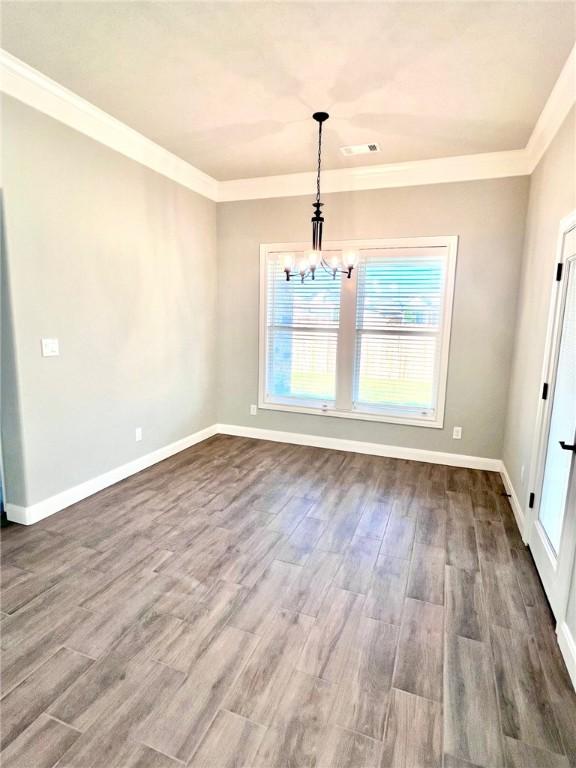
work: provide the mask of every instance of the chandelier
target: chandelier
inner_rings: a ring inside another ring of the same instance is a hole
[[[348,251],[338,255],[335,251],[328,260],[322,252],[322,241],[324,218],[321,211],[322,206],[320,189],[322,138],[322,125],[329,118],[329,114],[325,112],[315,112],[312,117],[318,124],[318,145],[317,166],[316,199],[313,205],[314,213],[311,219],[312,225],[312,249],[306,253],[296,266],[294,253],[284,254],[284,270],[287,282],[292,277],[300,277],[302,282],[308,278],[315,279],[316,270],[320,268],[332,274],[334,280],[339,272],[350,278],[357,261],[357,255],[355,251]]]

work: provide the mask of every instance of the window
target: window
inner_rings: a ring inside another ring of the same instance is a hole
[[[359,252],[359,261],[351,279],[317,270],[315,280],[286,282],[283,270],[283,254],[289,251],[297,253],[306,251],[308,246],[303,244],[262,245],[261,292],[260,376],[259,407],[436,427],[443,427],[443,418],[457,241],[457,237],[429,238],[328,243],[324,251],[354,248]]]

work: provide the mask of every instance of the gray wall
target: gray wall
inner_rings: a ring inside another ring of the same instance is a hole
[[[537,167],[531,178],[530,192],[519,294],[514,351],[503,454],[503,458],[514,488],[523,508],[529,491],[530,462],[535,434],[535,422],[540,394],[541,379],[550,300],[555,274],[559,226],[561,219],[576,208],[576,111],[573,109]],[[521,466],[526,469],[521,481]]]
[[[260,410],[256,417],[249,416],[249,404],[257,402],[259,243],[301,241],[310,238],[311,197],[225,203],[218,206],[218,379],[219,383],[218,416],[219,422],[497,458],[501,458],[517,293],[529,178],[507,179],[395,189],[325,195],[325,238],[340,239],[439,235],[460,235],[447,392],[445,426],[444,430]],[[463,439],[455,442],[451,436],[453,425],[463,426]]]
[[[8,501],[20,505],[32,504],[215,423],[216,227],[215,204],[8,97],[3,102],[3,170],[8,278],[3,306],[3,439]],[[58,336],[62,352],[59,358],[41,358],[40,337]],[[135,427],[143,427],[143,442],[135,443]]]

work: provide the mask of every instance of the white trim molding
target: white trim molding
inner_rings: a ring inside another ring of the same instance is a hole
[[[0,90],[26,104],[172,180],[216,202],[222,202],[308,195],[314,190],[315,174],[311,172],[222,181],[218,181],[9,53],[0,48]],[[576,45],[567,60],[540,116],[526,147],[513,150],[323,171],[323,188],[326,193],[405,187],[530,175],[543,155],[576,99]]]
[[[504,462],[501,462],[500,472],[506,492],[509,496],[510,504],[513,511],[520,534],[524,544],[527,544],[527,533],[525,523],[525,516]]]
[[[4,50],[0,48],[0,91],[28,105],[154,171],[211,200],[216,200],[218,196],[218,182],[214,179],[112,116]]]
[[[241,425],[217,424],[216,429],[217,434],[223,434],[299,445],[303,445],[363,454],[438,464],[499,472],[501,468],[501,461],[496,459],[418,449],[316,435],[250,427]]]
[[[41,501],[26,507],[9,503],[5,504],[7,516],[10,521],[26,525],[31,525],[88,497],[118,482],[174,455],[216,434],[216,425],[212,425],[206,428],[109,471],[105,473]]]
[[[576,640],[572,634],[568,624],[562,620],[557,629],[558,643],[571,679],[573,685],[576,690]]]
[[[410,448],[314,435],[216,423],[188,436],[41,501],[28,506],[22,506],[6,503],[7,516],[10,521],[25,525],[31,525],[41,520],[89,497],[110,486],[217,434],[221,434],[300,445],[304,445],[371,455],[499,472],[502,468],[501,460],[496,459]]]
[[[569,112],[576,102],[576,43],[568,57],[532,132],[526,148],[529,172],[532,173],[563,123]]]
[[[322,193],[330,193],[405,187],[529,175],[528,157],[525,149],[421,160],[399,163],[377,165],[322,171]],[[315,171],[301,173],[223,181],[219,185],[218,202],[310,195],[316,180]]]

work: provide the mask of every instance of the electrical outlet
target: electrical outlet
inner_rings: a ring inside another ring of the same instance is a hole
[[[136,442],[140,442],[142,439],[142,429],[141,427],[137,427],[135,431],[135,440]]]
[[[59,342],[58,338],[42,338],[41,340],[42,356],[45,357],[55,356],[59,356]]]
[[[258,411],[257,405],[253,404],[251,405],[250,406],[250,415],[252,416],[256,416],[257,414],[257,409]]]
[[[462,437],[462,427],[456,425],[453,429],[453,439],[461,439]]]

